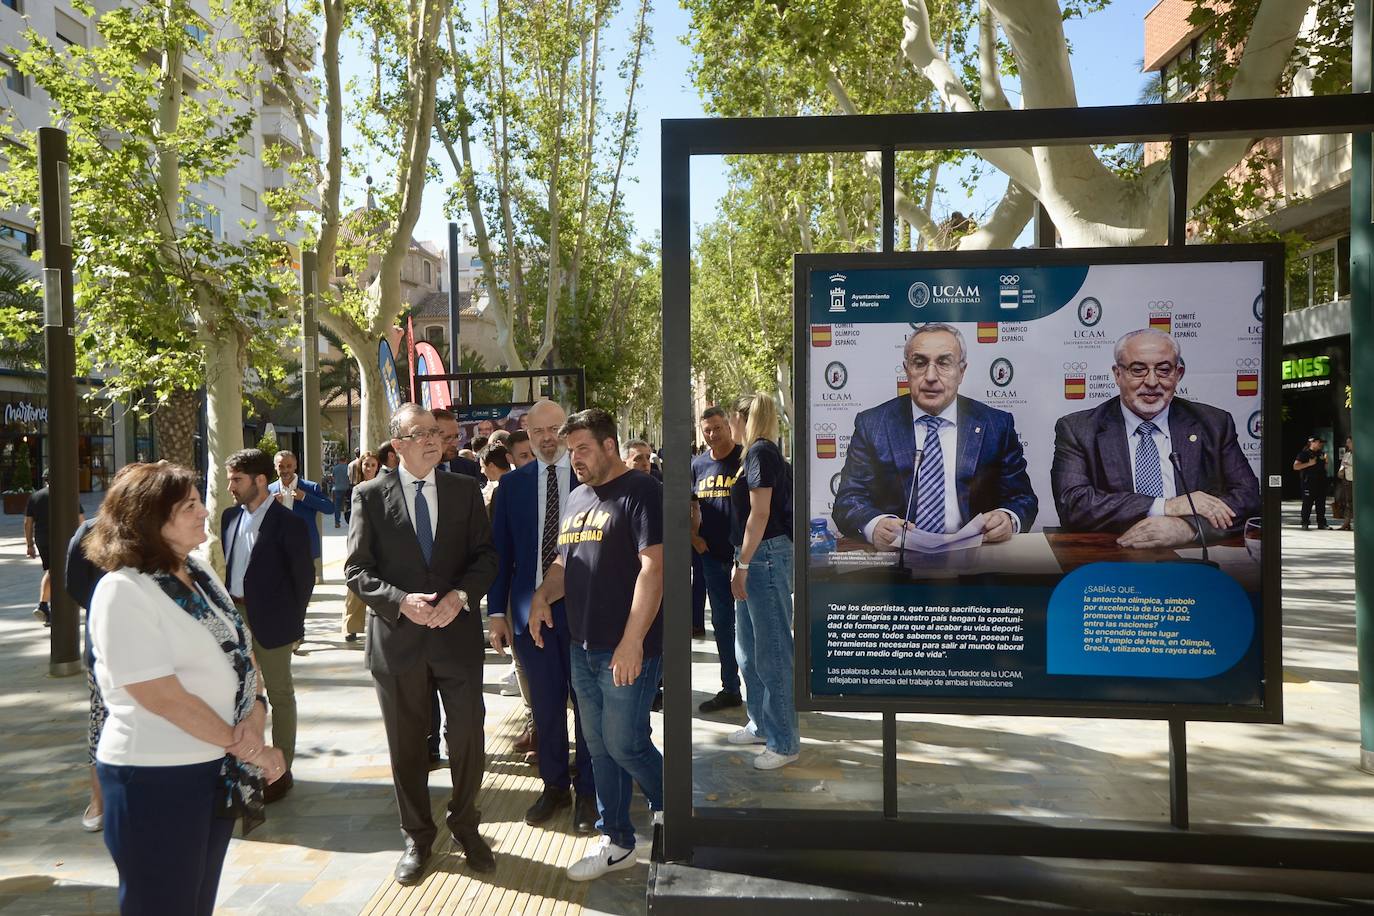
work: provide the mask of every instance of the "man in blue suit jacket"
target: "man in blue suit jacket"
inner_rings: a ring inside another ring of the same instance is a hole
[[[561,509],[577,482],[558,430],[566,418],[564,410],[553,401],[543,400],[529,408],[528,431],[537,459],[503,476],[492,502],[493,540],[499,556],[497,576],[487,596],[491,645],[499,652],[513,644],[528,679],[536,731],[539,736],[538,763],[544,790],[524,818],[531,826],[544,823],[571,800],[566,713],[569,698],[573,699],[577,763],[576,801],[573,824],[578,833],[594,833],[598,816],[592,768],[571,684],[570,632],[563,601],[553,604],[554,626],[543,633],[544,647],[536,646],[527,629],[531,598],[555,555]]]
[[[953,534],[977,514],[984,513],[983,538],[989,544],[1009,539],[1012,534],[1031,530],[1039,505],[1028,476],[1024,456],[1011,414],[957,394],[967,366],[963,335],[952,325],[931,322],[915,329],[903,349],[911,396],[901,396],[858,414],[833,508],[834,522],[845,536],[865,539],[880,549],[899,549],[904,529]],[[919,470],[915,467],[919,447],[921,458]]]
[[[311,537],[312,553],[318,578],[320,574],[321,538],[318,523],[318,513],[333,514],[334,504],[320,484],[303,479],[297,474],[298,464],[296,456],[288,450],[278,451],[273,461],[279,479],[269,484],[269,492],[278,503],[287,504],[286,496],[290,495],[290,510],[305,522]]]
[[[221,539],[226,559],[225,584],[251,630],[254,655],[264,678],[271,714],[272,744],[284,753],[287,774],[269,786],[264,797],[271,802],[283,796],[293,786],[291,767],[294,757],[297,717],[291,662],[295,646],[304,636],[304,620],[315,582],[307,523],[267,494],[273,462],[259,449],[244,449],[227,458],[228,487],[237,505],[226,509],[221,516]]]
[[[1171,335],[1148,328],[1125,334],[1115,345],[1113,372],[1120,394],[1097,407],[1063,416],[1057,423],[1051,484],[1061,526],[1070,531],[1102,531],[1120,534],[1117,542],[1125,548],[1171,547],[1194,542],[1199,526],[1210,540],[1242,531],[1246,519],[1260,513],[1258,478],[1239,446],[1233,417],[1223,410],[1174,396],[1186,370],[1178,344]]]

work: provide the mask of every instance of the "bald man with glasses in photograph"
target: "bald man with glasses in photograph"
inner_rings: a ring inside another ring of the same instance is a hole
[[[1197,541],[1199,525],[1209,543],[1242,530],[1247,519],[1260,513],[1258,479],[1238,444],[1234,419],[1229,412],[1175,396],[1187,369],[1178,342],[1170,335],[1154,329],[1139,329],[1123,335],[1115,344],[1113,374],[1120,394],[1094,408],[1069,414],[1057,421],[1050,483],[1061,526],[1065,531],[1117,533],[1119,546],[1130,548],[1178,547]]]

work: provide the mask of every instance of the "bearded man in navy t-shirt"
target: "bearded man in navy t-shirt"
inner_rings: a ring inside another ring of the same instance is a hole
[[[616,423],[607,412],[594,408],[571,415],[561,428],[580,487],[570,493],[559,524],[558,557],[546,573],[530,604],[529,633],[540,648],[544,647],[544,628],[552,625],[551,603],[564,597],[571,639],[572,680],[591,757],[600,818],[601,843],[589,855],[567,868],[570,879],[584,881],[636,865],[635,837],[629,811],[634,782],[639,784],[655,816],[663,804],[662,756],[650,739],[650,710],[662,672],[662,485],[650,475],[627,468],[619,453]]]

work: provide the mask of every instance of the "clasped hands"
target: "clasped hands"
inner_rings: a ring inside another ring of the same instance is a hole
[[[437,593],[408,593],[399,604],[400,613],[415,623],[430,628],[439,628],[446,627],[467,607],[456,591],[450,591],[441,598]]]
[[[243,762],[261,768],[268,783],[273,783],[286,773],[284,753],[279,749],[264,744],[264,732],[266,711],[262,704],[255,702],[253,711],[233,727],[233,742],[225,747],[226,752]]]
[[[903,530],[917,531],[914,522],[905,522],[894,516],[888,516],[879,520],[873,532],[873,544],[880,550],[896,551],[901,547]],[[1011,516],[1008,512],[999,509],[985,513],[983,532],[983,543],[998,543],[1008,540],[1015,531]]]
[[[1185,494],[1164,500],[1164,515],[1147,517],[1133,524],[1116,542],[1120,547],[1144,549],[1177,547],[1192,542],[1196,536],[1196,529],[1192,521],[1194,513]],[[1235,523],[1236,514],[1222,499],[1202,491],[1195,491],[1190,495],[1197,510],[1196,516],[1206,520],[1213,528],[1228,529]]]

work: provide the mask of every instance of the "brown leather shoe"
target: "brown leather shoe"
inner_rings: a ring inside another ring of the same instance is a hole
[[[294,784],[291,771],[287,770],[283,775],[274,782],[265,786],[263,793],[264,803],[272,803],[282,798],[290,791]]]
[[[513,749],[515,753],[522,754],[537,750],[537,732],[532,728],[524,731],[515,741],[513,745]]]

